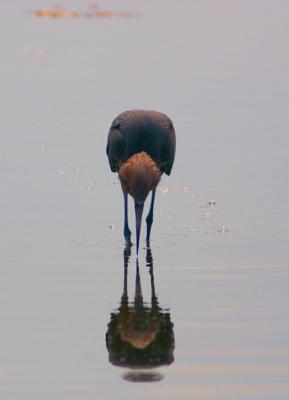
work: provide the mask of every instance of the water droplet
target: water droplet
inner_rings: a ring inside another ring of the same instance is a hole
[[[200,231],[199,230],[195,228],[190,228],[189,227],[188,232],[196,233]]]
[[[34,55],[39,58],[41,58],[45,56],[45,51],[41,49],[37,49],[34,51]]]
[[[209,200],[206,204],[206,207],[209,208],[215,208],[217,206],[217,202],[213,200]]]
[[[60,175],[64,175],[67,174],[69,169],[67,168],[69,167],[64,167],[60,169],[59,172]]]
[[[217,232],[221,234],[225,234],[231,231],[228,230],[230,229],[228,229],[224,226],[220,226],[222,227],[218,227],[216,228],[216,232]]]
[[[159,189],[160,192],[164,194],[169,193],[167,192],[171,191],[171,188],[169,187],[163,187]]]
[[[209,212],[205,212],[207,213],[203,213],[200,218],[204,220],[208,220],[212,218],[213,216],[213,214]]]
[[[112,224],[110,224],[109,227],[110,229],[114,230],[118,227],[116,225]]]
[[[213,200],[210,200],[200,206],[202,208],[216,208],[217,204],[217,202]]]

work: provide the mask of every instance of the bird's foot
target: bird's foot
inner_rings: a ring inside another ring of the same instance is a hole
[[[147,225],[147,229],[146,240],[147,247],[151,246],[150,245],[150,237],[151,229],[151,225]]]
[[[127,235],[125,237],[125,245],[127,248],[131,248],[132,246],[131,238],[131,234]]]
[[[124,256],[125,264],[127,264],[129,260],[129,258],[131,254],[131,249],[132,245],[130,242],[128,245],[127,241],[124,248]]]
[[[150,239],[148,236],[146,239],[146,248],[149,249],[150,249]]]
[[[123,232],[124,234],[125,241],[127,246],[131,246],[132,245],[131,238],[131,232],[129,228],[127,227],[125,227]]]
[[[133,244],[132,243],[130,239],[130,237],[127,241],[127,238],[125,242],[125,247],[129,249],[131,248]]]

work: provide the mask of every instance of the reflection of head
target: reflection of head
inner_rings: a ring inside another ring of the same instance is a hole
[[[118,326],[122,341],[130,343],[134,348],[139,349],[144,349],[151,343],[155,340],[158,329],[158,326],[153,326],[150,320],[146,321],[140,321],[140,318],[138,318],[137,314],[133,313],[132,318],[125,326]]]
[[[147,371],[135,370],[131,370],[123,374],[123,379],[130,382],[157,382],[163,379],[164,376],[160,373],[146,370]]]
[[[170,314],[159,309],[157,314],[153,315],[149,307],[145,307],[142,313],[138,315],[134,305],[128,305],[125,311],[121,308],[116,312],[111,314],[111,318],[106,336],[106,343],[109,354],[109,360],[112,364],[125,367],[138,368],[150,368],[173,363],[174,342],[173,325],[170,320]]]
[[[109,354],[109,361],[114,365],[133,368],[151,368],[171,364],[174,359],[174,340],[173,325],[170,319],[170,312],[160,309],[155,293],[152,263],[152,257],[150,265],[151,287],[152,291],[151,304],[143,303],[138,265],[136,271],[136,286],[134,302],[129,303],[127,295],[127,268],[128,258],[126,253],[125,261],[124,286],[124,291],[119,309],[112,313],[108,328],[106,335],[106,344]]]

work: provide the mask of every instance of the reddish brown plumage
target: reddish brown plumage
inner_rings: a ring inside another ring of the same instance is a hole
[[[151,190],[155,190],[160,180],[161,176],[161,172],[158,167],[154,160],[145,152],[135,154],[126,161],[126,162],[122,164],[119,170],[119,176],[124,192],[131,194],[134,199],[139,203],[142,204],[145,200],[148,194]]]

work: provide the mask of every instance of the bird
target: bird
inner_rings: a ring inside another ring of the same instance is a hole
[[[149,245],[151,229],[153,221],[153,213],[156,189],[163,173],[170,175],[174,163],[176,147],[176,139],[175,130],[172,121],[164,114],[156,111],[133,109],[120,114],[113,120],[108,134],[106,150],[111,171],[118,173],[124,197],[124,227],[123,232],[126,244],[131,246],[131,233],[128,223],[128,194],[134,198],[136,226],[136,253],[138,257],[142,217],[144,204],[149,192],[152,192],[149,212],[146,219],[147,225],[146,241]]]

